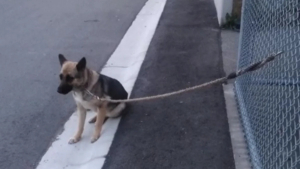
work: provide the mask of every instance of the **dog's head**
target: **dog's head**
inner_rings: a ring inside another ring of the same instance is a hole
[[[58,57],[61,65],[61,69],[59,77],[61,81],[61,82],[57,90],[58,93],[62,94],[66,94],[70,92],[74,88],[84,85],[85,80],[84,79],[86,78],[84,78],[86,66],[86,59],[83,57],[79,62],[75,62],[69,61],[61,54],[59,54]]]

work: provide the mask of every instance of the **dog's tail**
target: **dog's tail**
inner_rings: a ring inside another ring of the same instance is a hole
[[[126,104],[124,103],[119,103],[118,105],[117,103],[117,107],[116,105],[112,110],[108,112],[106,116],[112,118],[116,118],[121,116],[122,115],[122,111],[126,108]]]
[[[91,124],[96,122],[97,116],[95,116],[89,120],[89,124],[90,122]],[[105,117],[103,124],[104,123],[105,123],[108,118],[109,117]]]

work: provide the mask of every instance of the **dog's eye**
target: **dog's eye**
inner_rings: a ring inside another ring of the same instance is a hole
[[[66,77],[66,81],[68,82],[72,82],[74,78],[75,77],[72,77],[68,75]]]
[[[60,80],[62,80],[63,79],[63,75],[61,73],[59,76]]]

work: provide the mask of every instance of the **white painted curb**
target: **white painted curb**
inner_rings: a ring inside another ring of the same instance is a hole
[[[90,138],[92,135],[94,129],[94,125],[86,123],[84,132],[81,141],[73,145],[68,145],[68,140],[72,137],[76,130],[78,117],[75,112],[66,123],[64,127],[64,131],[60,134],[42,158],[36,169],[97,169],[102,168],[107,154],[111,145],[120,120],[120,118],[116,119],[108,119],[103,127],[100,139],[91,145]],[[141,66],[143,62],[151,40],[154,34],[161,15],[165,6],[166,0],[148,0],[145,5],[139,13],[117,48],[108,61],[101,73],[117,79],[122,83],[129,94],[130,94],[132,90]],[[92,113],[88,113],[87,120],[95,115]]]

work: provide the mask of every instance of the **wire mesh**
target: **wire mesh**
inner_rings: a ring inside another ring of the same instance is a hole
[[[268,56],[273,53],[283,51],[282,56],[258,71],[243,76],[238,78],[235,84],[236,94],[244,129],[253,168],[262,169],[286,169],[295,168],[300,169],[300,67],[300,0],[243,0],[243,9],[241,35],[238,60],[238,69],[243,68]]]

